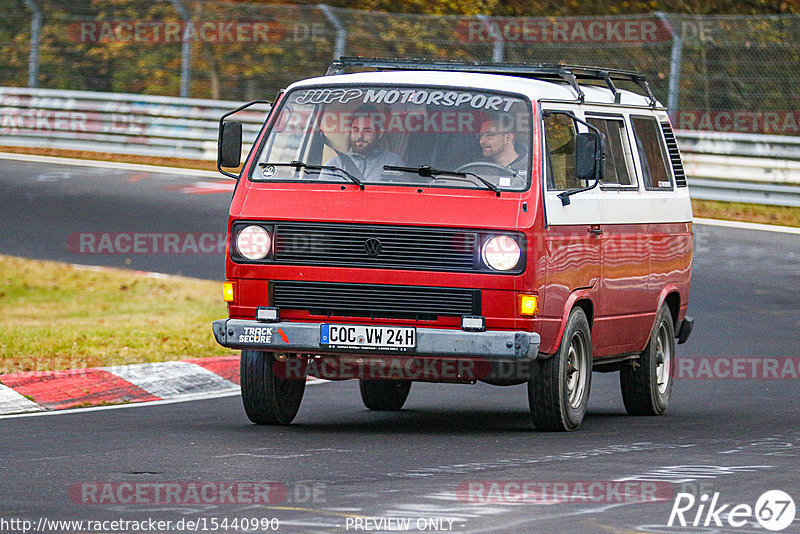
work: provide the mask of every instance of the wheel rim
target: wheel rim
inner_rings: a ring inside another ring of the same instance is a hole
[[[572,408],[577,409],[582,405],[585,394],[587,378],[586,343],[581,333],[576,332],[570,341],[567,358],[566,385],[568,400]]]
[[[661,395],[665,394],[668,388],[671,373],[672,357],[672,348],[670,342],[668,329],[666,323],[661,323],[657,334],[655,347],[656,355],[656,378],[658,390]]]

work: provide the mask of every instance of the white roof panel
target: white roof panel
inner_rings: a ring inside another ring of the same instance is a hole
[[[494,74],[445,71],[405,71],[366,72],[317,77],[299,81],[289,85],[288,90],[299,87],[338,84],[367,85],[383,85],[406,86],[412,85],[429,86],[445,86],[466,88],[477,90],[503,91],[523,94],[533,100],[576,100],[576,93],[567,83]],[[588,103],[614,103],[613,95],[608,88],[590,85],[581,85]],[[622,104],[649,107],[649,98],[626,90],[618,89]]]

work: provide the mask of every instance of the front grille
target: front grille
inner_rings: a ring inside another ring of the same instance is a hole
[[[313,315],[381,318],[399,318],[419,320],[435,320],[440,316],[479,315],[481,310],[480,291],[468,289],[412,286],[399,286],[364,284],[349,284],[318,282],[302,282],[274,281],[270,287],[272,305],[286,310],[305,310]]]
[[[275,262],[285,264],[419,270],[458,272],[480,271],[480,267],[478,249],[480,245],[479,232],[471,230],[350,224],[290,223],[275,223]]]
[[[674,172],[677,187],[687,187],[687,182],[676,138],[669,123],[663,122],[661,125],[667,145],[672,167]]]

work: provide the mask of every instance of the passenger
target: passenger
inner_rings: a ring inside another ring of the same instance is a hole
[[[366,181],[377,181],[381,176],[384,165],[403,166],[403,159],[397,154],[381,148],[380,142],[383,137],[382,121],[376,120],[379,112],[373,107],[363,107],[356,110],[348,135],[348,142],[349,148],[346,154]],[[325,163],[348,171],[352,173],[352,169],[340,154]],[[337,173],[334,171],[324,171],[323,176],[329,178]]]
[[[517,173],[521,171],[526,172],[528,167],[528,159],[527,152],[521,148],[519,153],[518,148],[515,144],[515,136],[513,125],[513,120],[510,115],[504,114],[500,118],[487,120],[480,125],[479,142],[484,156],[494,163],[508,168]]]

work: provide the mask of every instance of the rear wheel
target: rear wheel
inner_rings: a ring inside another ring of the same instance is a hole
[[[647,346],[638,359],[624,365],[620,371],[620,381],[623,400],[627,412],[632,415],[661,415],[666,411],[672,391],[675,348],[675,339],[673,322],[671,312],[667,306],[663,306],[659,313],[657,322]]]
[[[534,371],[528,381],[528,394],[530,410],[535,427],[540,430],[557,431],[572,431],[579,427],[585,414],[589,396],[592,372],[592,346],[589,325],[584,310],[575,307],[570,314],[558,352],[549,359],[534,361]]]
[[[401,409],[408,397],[411,385],[411,381],[407,380],[392,380],[360,379],[359,382],[360,391],[363,402],[366,407],[372,410],[385,411],[396,411]]]
[[[242,350],[240,366],[240,372],[242,396],[245,411],[249,419],[254,423],[268,425],[287,425],[295,418],[301,403],[306,383],[305,377],[294,377],[282,378],[275,372],[276,362],[275,353],[252,350]]]

